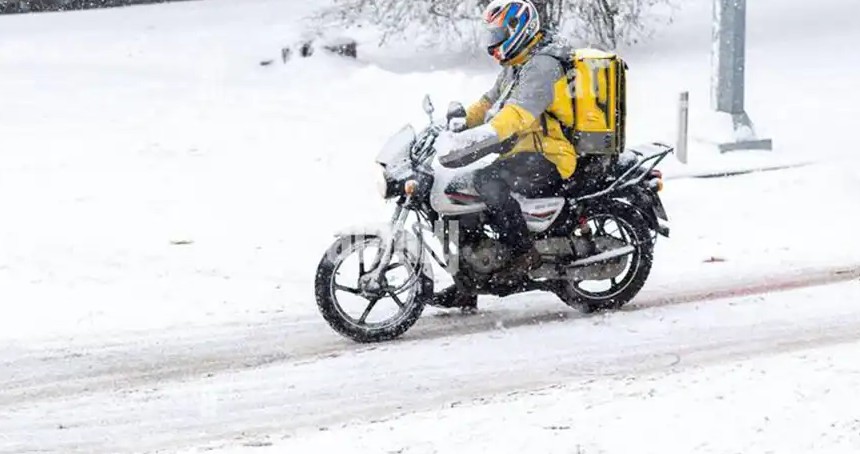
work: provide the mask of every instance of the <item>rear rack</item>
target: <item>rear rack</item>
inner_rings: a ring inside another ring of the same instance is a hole
[[[639,160],[636,165],[630,168],[608,187],[600,191],[574,199],[578,202],[602,197],[613,192],[638,184],[655,169],[658,164],[670,154],[674,153],[674,148],[668,145],[660,143],[653,143],[653,145],[663,150],[645,158]],[[650,162],[649,166],[645,172],[633,179],[629,179],[630,177]],[[642,156],[642,153],[631,150],[637,155]]]

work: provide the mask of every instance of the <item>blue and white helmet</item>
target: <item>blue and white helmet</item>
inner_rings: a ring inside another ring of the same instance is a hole
[[[534,38],[540,31],[541,27],[538,11],[530,0],[493,0],[484,11],[483,19],[487,35],[487,47],[489,54],[495,58],[498,63],[505,64],[519,56],[527,49]]]

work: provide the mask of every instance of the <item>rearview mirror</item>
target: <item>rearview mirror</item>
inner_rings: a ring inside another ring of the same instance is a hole
[[[433,104],[429,95],[425,95],[423,102],[423,108],[426,114],[427,113],[432,119],[432,116],[435,110]]]
[[[450,122],[451,119],[456,118],[467,118],[467,112],[464,106],[459,102],[454,101],[449,104],[448,110],[446,115],[446,119]]]

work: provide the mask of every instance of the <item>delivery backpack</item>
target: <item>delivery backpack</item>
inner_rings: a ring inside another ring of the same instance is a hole
[[[578,173],[606,175],[617,162],[625,147],[626,119],[626,78],[627,64],[616,54],[593,49],[579,49],[571,51],[569,58],[552,56],[561,62],[568,82],[568,91],[573,103],[574,125],[565,125],[559,121],[566,137],[574,146],[578,156]]]

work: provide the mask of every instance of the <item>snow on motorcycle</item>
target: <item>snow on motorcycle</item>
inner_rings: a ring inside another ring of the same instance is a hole
[[[552,197],[534,199],[515,194],[543,260],[542,266],[528,273],[503,267],[506,250],[485,220],[485,207],[472,186],[472,174],[497,158],[491,154],[461,168],[442,167],[433,142],[451,123],[451,109],[446,120],[435,121],[433,105],[428,96],[423,103],[431,123],[418,134],[409,124],[394,135],[380,151],[376,160],[380,168],[380,196],[394,204],[394,212],[387,224],[349,229],[336,234],[336,239],[321,259],[316,273],[315,294],[321,315],[336,332],[357,342],[376,342],[396,339],[414,325],[427,306],[454,307],[436,292],[433,265],[454,276],[455,286],[476,295],[506,296],[531,291],[543,291],[555,294],[566,304],[585,313],[620,309],[639,293],[650,273],[657,236],[669,237],[668,217],[658,194],[663,188],[662,173],[655,168],[674,148],[656,142],[634,150],[629,148],[587,178],[574,176]]]

